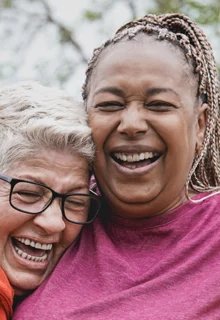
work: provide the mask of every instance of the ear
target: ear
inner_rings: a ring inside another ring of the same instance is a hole
[[[196,136],[196,151],[198,152],[203,142],[203,141],[205,134],[206,126],[207,122],[208,110],[209,107],[207,103],[202,103],[204,104],[200,104],[197,108],[197,119]]]

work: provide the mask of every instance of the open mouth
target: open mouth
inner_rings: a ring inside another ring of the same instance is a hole
[[[25,259],[36,262],[44,262],[48,257],[48,256],[52,249],[52,244],[45,244],[37,242],[34,241],[27,238],[12,238],[12,244],[17,254],[24,259]]]
[[[126,167],[130,169],[134,169],[146,166],[151,164],[158,160],[160,158],[161,154],[153,152],[144,152],[140,153],[115,153],[111,154],[112,159],[120,165]]]

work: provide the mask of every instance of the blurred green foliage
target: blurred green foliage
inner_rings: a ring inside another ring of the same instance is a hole
[[[85,18],[89,20],[89,21],[100,20],[102,17],[102,13],[100,12],[98,12],[90,10],[86,10],[84,13]]]
[[[61,20],[53,10],[53,0],[0,0],[0,40],[3,45],[2,56],[4,57],[0,61],[0,79],[13,79],[22,67],[24,62],[32,57],[34,44],[39,40],[43,38],[42,34],[49,35],[46,39],[51,43],[51,52],[59,49],[61,53],[58,58],[54,58],[54,54],[50,56],[45,53],[40,55],[40,58],[30,63],[30,67],[40,79],[43,78],[46,84],[55,79],[60,84],[64,86],[77,72],[77,67],[82,66],[85,68],[89,57],[94,47],[91,47],[88,51],[88,41],[86,32],[79,38],[79,29],[85,24],[87,28],[91,26],[98,33],[94,34],[94,38],[106,39],[114,33],[120,25],[125,23],[124,17],[129,21],[143,16],[148,13],[166,13],[177,12],[185,14],[194,20],[208,32],[208,38],[214,41],[215,45],[218,44],[218,39],[220,35],[220,0],[120,0],[89,0],[86,8],[79,12],[78,17],[80,23],[66,23],[64,14]],[[220,68],[220,50],[215,48],[215,54]],[[69,0],[74,2],[75,11],[77,9],[77,1]],[[54,42],[50,41],[50,36],[54,37]],[[111,29],[111,22],[115,29]],[[62,6],[66,7],[63,2]]]
[[[168,13],[177,12],[182,13],[188,16],[196,21],[199,25],[204,26],[209,26],[212,30],[214,36],[219,37],[220,35],[220,0],[205,0],[201,1],[195,0],[154,0],[154,9],[148,13],[165,13],[170,12]],[[217,66],[220,72],[220,65],[218,64]]]
[[[188,16],[194,20],[200,25],[212,28],[212,32],[216,37],[220,37],[220,0],[151,0],[151,9],[149,9],[149,3],[146,4],[144,11],[141,15],[142,16],[148,13],[158,14],[163,13],[170,13],[175,12],[182,13]],[[100,2],[99,11],[92,10],[86,10],[84,14],[84,18],[92,22],[93,21],[104,19],[106,12],[117,3],[118,0],[107,0]],[[131,19],[135,19],[141,16],[137,9],[137,4],[138,0],[121,0],[122,3],[123,1],[130,10],[131,15]],[[144,2],[145,0],[139,0],[139,4],[142,1]],[[218,67],[220,71],[220,64]],[[94,1],[94,3],[99,1]]]
[[[219,30],[220,23],[220,0],[211,0],[207,1],[207,0],[202,1],[190,0],[154,0],[154,9],[150,13],[156,13],[177,12],[185,14],[194,19],[198,23],[204,25],[208,24],[213,25],[215,23]]]
[[[0,8],[11,8],[13,3],[13,0],[0,0]]]

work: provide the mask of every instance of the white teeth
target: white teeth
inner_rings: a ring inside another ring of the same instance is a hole
[[[134,154],[133,157],[133,162],[140,160],[139,159],[138,155],[136,154]]]
[[[21,256],[23,257],[21,258],[26,258],[27,257],[27,253],[26,252],[22,252]],[[20,251],[21,251],[21,250],[20,249]]]
[[[116,158],[121,160],[122,161],[131,162],[135,162],[140,161],[146,159],[144,160],[150,159],[158,155],[157,153],[151,152],[146,152],[144,153],[136,153],[132,154],[116,153],[114,155]]]
[[[28,239],[21,239],[20,241],[24,243],[26,244],[24,245],[30,245],[30,240]],[[24,241],[23,242],[23,240],[24,240]]]
[[[33,241],[31,241],[30,246],[35,247],[35,242]]]
[[[29,245],[34,248],[38,249],[47,250],[51,250],[52,248],[52,244],[45,244],[37,242],[34,241],[26,238],[16,238],[16,240],[17,240],[25,244],[25,245]]]
[[[40,249],[45,245],[41,245],[41,244],[37,242],[35,248]]]
[[[25,259],[37,262],[42,262],[46,260],[48,255],[46,254],[44,254],[44,255],[40,257],[34,256],[28,254],[22,250],[15,246],[15,248],[14,246],[15,250],[19,256],[20,256],[24,259]]]
[[[52,248],[52,244],[48,244],[36,242],[33,240],[32,240],[25,238],[17,238],[15,239],[26,245],[37,249],[46,250],[51,250]],[[48,255],[49,254],[45,253],[41,256],[35,256],[31,255],[19,248],[15,246],[14,245],[15,250],[19,256],[20,256],[24,259],[30,260],[36,262],[42,262],[46,260],[47,259]]]

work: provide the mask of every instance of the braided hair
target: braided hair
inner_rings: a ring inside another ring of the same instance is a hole
[[[198,97],[208,104],[208,112],[206,129],[203,143],[198,153],[196,153],[193,163],[186,182],[186,194],[188,198],[189,187],[198,192],[220,190],[220,172],[219,168],[220,148],[220,136],[219,113],[220,99],[219,84],[217,70],[211,46],[204,33],[195,22],[183,14],[174,13],[172,14],[166,14],[156,15],[148,14],[142,18],[128,23],[124,25],[116,31],[115,35],[101,46],[95,49],[92,57],[88,64],[85,81],[82,94],[85,102],[89,91],[89,85],[93,71],[98,63],[102,52],[108,47],[120,42],[122,39],[127,40],[134,38],[141,33],[145,33],[153,36],[160,41],[167,41],[180,48],[188,61],[192,63],[194,69],[194,73],[199,75],[198,92]]]

